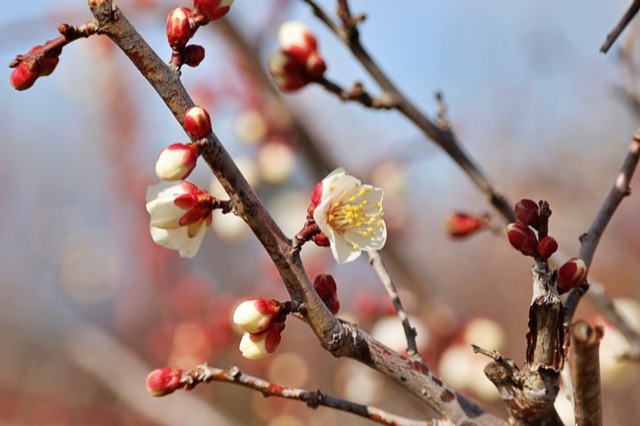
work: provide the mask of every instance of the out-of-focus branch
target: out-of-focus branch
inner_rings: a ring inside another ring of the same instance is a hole
[[[378,251],[368,251],[369,262],[387,292],[391,301],[402,324],[407,341],[407,351],[410,357],[415,357],[422,362],[422,359],[419,353],[416,341],[416,332],[415,328],[411,326],[409,319],[403,306],[398,293],[393,282],[384,265]]]
[[[602,424],[602,416],[601,393],[599,359],[599,348],[603,333],[602,325],[592,328],[586,321],[578,321],[571,327],[571,351],[570,362],[574,388],[575,414],[576,424],[587,426],[597,426]]]
[[[512,205],[490,181],[486,175],[463,149],[450,127],[436,124],[417,108],[417,106],[406,97],[388,77],[360,42],[359,35],[356,26],[363,18],[353,16],[350,12],[346,1],[339,1],[339,16],[342,21],[342,26],[338,25],[314,0],[302,0],[311,7],[314,14],[332,30],[346,45],[357,59],[390,99],[390,103],[400,112],[412,122],[430,139],[444,150],[463,170],[480,190],[507,221],[512,222],[516,221],[512,208]]]
[[[640,0],[633,0],[633,2],[610,33],[607,36],[605,40],[600,49],[600,52],[607,53],[610,48],[622,32],[636,15],[640,9]]]
[[[383,345],[352,324],[339,321],[332,315],[314,290],[305,271],[297,251],[293,250],[292,243],[282,232],[246,180],[216,135],[212,133],[202,144],[201,154],[230,197],[236,213],[246,222],[272,259],[292,300],[300,305],[299,311],[316,336],[323,347],[337,357],[348,357],[363,363],[394,380],[433,409],[439,416],[457,424],[472,422],[479,425],[502,424],[500,419],[486,412],[480,407],[448,387],[422,364],[403,356]],[[89,5],[98,26],[98,32],[107,36],[124,52],[157,92],[180,124],[184,126],[184,112],[194,104],[181,82],[175,70],[165,64],[143,39],[112,0],[89,0]]]
[[[330,395],[319,390],[315,391],[279,385],[244,373],[237,366],[226,370],[204,364],[191,371],[183,372],[181,380],[186,383],[186,387],[190,389],[199,384],[215,381],[237,384],[244,387],[258,391],[266,397],[272,396],[305,402],[312,409],[323,406],[351,413],[383,425],[412,426],[428,426],[427,422],[398,416],[373,406],[359,404]]]
[[[373,109],[391,109],[395,107],[391,98],[388,96],[372,97],[367,91],[366,92],[361,82],[356,82],[351,89],[347,90],[332,81],[331,81],[323,77],[315,81],[328,91],[336,95],[343,101],[355,101],[366,107]]]
[[[640,159],[640,128],[634,135],[628,151],[615,182],[586,234],[581,237],[581,247],[578,256],[590,267],[594,254],[600,239],[612,217],[622,200],[630,194],[630,183]],[[590,280],[589,290],[586,294],[590,301],[602,312],[606,319],[616,326],[627,339],[631,345],[630,351],[626,356],[631,359],[640,359],[640,335],[619,314],[606,294],[603,285]],[[567,297],[570,300],[580,296],[579,288],[571,291]],[[572,317],[565,319],[565,324],[571,324]]]

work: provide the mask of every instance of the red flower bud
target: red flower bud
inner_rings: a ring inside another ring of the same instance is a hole
[[[309,75],[314,79],[318,79],[322,77],[327,68],[325,63],[321,56],[316,52],[312,52],[314,53],[310,54],[306,61],[306,68]]]
[[[157,397],[164,396],[172,393],[176,390],[183,387],[184,383],[181,382],[182,374],[182,369],[177,367],[164,367],[152,371],[147,377],[146,382],[146,387],[148,391],[152,396]]]
[[[462,213],[455,213],[450,215],[445,223],[445,229],[449,236],[456,238],[466,237],[483,228],[486,222],[483,218]]]
[[[194,0],[194,8],[198,8],[206,15],[209,20],[216,20],[221,18],[228,13],[233,2],[233,0]]]
[[[191,67],[196,67],[201,63],[205,56],[205,50],[203,46],[197,45],[190,45],[185,47],[183,59],[185,64]]]
[[[313,214],[316,208],[319,204],[321,200],[323,186],[322,182],[318,182],[314,188],[314,191],[311,197],[311,202],[307,210],[307,218],[313,218]]]
[[[560,267],[557,274],[558,288],[559,294],[562,294],[581,285],[585,281],[588,270],[586,265],[582,259],[576,258],[572,258]]]
[[[534,201],[529,199],[522,199],[515,205],[514,212],[517,218],[523,223],[536,229],[538,228],[540,221],[539,212],[539,208],[538,204]]]
[[[316,276],[313,283],[314,288],[319,296],[334,316],[339,311],[340,305],[337,295],[337,287],[333,276],[329,274],[321,274]]]
[[[35,82],[39,76],[37,68],[33,62],[29,61],[25,61],[17,65],[10,75],[10,83],[15,89],[20,91],[25,90],[31,87]]]
[[[211,121],[208,113],[203,107],[195,106],[186,111],[184,122],[184,126],[189,135],[193,138],[198,139],[208,136],[212,131]]]
[[[324,247],[329,247],[330,245],[330,241],[324,233],[320,232],[316,234],[314,234],[311,238],[311,239],[317,246]]]
[[[537,244],[538,242],[534,231],[522,223],[517,222],[507,225],[506,230],[507,236],[512,246],[526,256],[530,256],[536,253]]]
[[[192,35],[189,19],[191,15],[191,10],[182,6],[181,8],[177,8],[170,11],[167,17],[166,32],[169,45],[174,49],[179,49],[185,46]]]
[[[541,257],[546,260],[557,251],[558,247],[558,243],[553,237],[549,236],[545,236],[538,242],[537,247],[537,251],[540,256]]]

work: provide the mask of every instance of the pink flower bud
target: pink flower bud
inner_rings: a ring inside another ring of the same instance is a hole
[[[146,382],[146,387],[148,391],[152,396],[157,397],[164,396],[172,393],[178,389],[184,387],[184,383],[181,382],[183,370],[177,367],[164,367],[152,371],[147,377]]]
[[[190,45],[185,47],[183,59],[185,64],[191,67],[197,67],[201,63],[205,56],[205,50],[203,46],[197,45]]]
[[[59,54],[61,53],[61,49],[57,49],[51,50],[46,55],[42,54],[44,46],[38,45],[29,50],[28,55],[34,55],[35,62],[37,71],[40,77],[47,76],[51,74],[54,70],[59,62]],[[45,43],[45,46],[49,45],[51,41]]]
[[[216,20],[221,18],[229,12],[230,8],[233,3],[233,0],[194,0],[194,8],[199,8],[205,15],[210,20]]]
[[[166,32],[169,44],[174,49],[179,49],[185,46],[191,37],[192,35],[191,26],[189,20],[191,14],[191,10],[185,7],[182,7],[171,10],[167,17]]]
[[[312,79],[320,79],[324,74],[327,68],[325,63],[321,56],[316,52],[312,52],[314,53],[310,54],[306,61],[306,68],[307,72]]]
[[[282,50],[294,56],[302,62],[306,62],[306,60],[310,54],[316,52],[317,48],[317,42],[316,38],[311,32],[303,23],[296,21],[290,21],[281,25],[278,32],[278,40]]]
[[[275,52],[270,58],[268,63],[269,71],[273,78],[275,83],[282,91],[289,92],[298,90],[308,84],[311,80],[307,72],[305,63],[300,61],[289,53],[280,50]]]
[[[558,292],[562,294],[581,285],[586,279],[588,270],[586,265],[582,259],[576,258],[572,258],[560,267],[557,274],[558,286]]]
[[[522,199],[515,205],[514,212],[517,218],[523,223],[536,229],[537,229],[540,223],[539,210],[539,206],[535,201],[528,199]]]
[[[319,204],[322,198],[322,190],[323,186],[322,182],[318,182],[314,188],[314,191],[311,197],[311,201],[309,206],[307,210],[307,218],[313,218],[313,214],[316,208]]]
[[[285,326],[284,322],[272,322],[270,326],[265,330],[259,333],[243,333],[239,347],[243,357],[254,360],[265,358],[276,350],[281,340],[281,333]]]
[[[537,244],[538,242],[534,231],[522,223],[517,222],[507,225],[506,230],[508,239],[512,246],[526,256],[530,256],[536,253]]]
[[[537,247],[537,251],[540,256],[541,257],[546,260],[557,251],[558,247],[558,243],[553,237],[549,236],[545,236],[538,242]]]
[[[250,333],[259,333],[267,329],[270,325],[274,317],[279,312],[279,305],[277,301],[273,300],[268,301],[264,299],[255,299],[253,300],[246,300],[239,304],[234,313],[233,318],[233,322],[237,325],[244,331]]]
[[[199,139],[208,136],[212,131],[211,121],[208,113],[203,107],[195,106],[186,111],[184,122],[185,129],[192,138]]]
[[[324,247],[329,247],[330,245],[330,240],[324,233],[320,232],[313,235],[312,235],[311,239],[317,246]]]
[[[31,87],[35,82],[39,76],[37,68],[33,61],[26,61],[17,65],[10,75],[10,83],[15,89],[20,91],[25,90]]]
[[[321,274],[316,276],[313,283],[314,288],[319,296],[334,316],[339,311],[340,305],[337,295],[337,287],[333,276],[329,274]]]
[[[468,236],[483,228],[484,228],[486,222],[483,218],[462,213],[455,213],[450,215],[445,223],[446,230],[449,236],[456,238],[460,238]]]
[[[155,168],[157,176],[161,179],[170,181],[186,179],[195,167],[199,156],[200,148],[198,144],[192,143],[185,144],[175,143],[163,150],[159,155]]]

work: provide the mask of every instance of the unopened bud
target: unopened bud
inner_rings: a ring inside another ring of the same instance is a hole
[[[147,377],[146,382],[146,388],[151,395],[155,397],[165,396],[184,386],[185,385],[181,381],[183,370],[177,367],[164,367],[152,371]]]
[[[337,288],[336,283],[332,275],[328,274],[321,274],[316,276],[313,283],[314,288],[319,296],[330,311],[334,315],[338,313],[340,307],[340,303],[337,296]]]
[[[168,42],[172,49],[179,49],[185,46],[191,37],[192,35],[189,19],[191,15],[191,10],[185,7],[181,7],[171,10],[167,17],[166,31]]]
[[[546,260],[550,257],[557,251],[558,247],[558,243],[553,237],[549,236],[545,236],[538,242],[537,247],[537,251],[541,258]]]
[[[17,65],[10,75],[10,82],[14,89],[21,91],[30,88],[35,82],[39,76],[37,69],[33,62],[26,61]]]
[[[278,32],[278,40],[282,50],[292,54],[304,62],[309,55],[317,50],[317,40],[313,34],[306,25],[298,21],[290,21],[281,25]]]
[[[281,333],[285,326],[284,322],[274,322],[265,330],[263,332],[254,334],[250,333],[244,333],[241,339],[239,347],[243,357],[254,360],[265,358],[276,350],[281,340]]]
[[[290,54],[281,50],[275,52],[270,58],[268,63],[269,71],[273,78],[275,83],[282,91],[289,92],[298,90],[308,84],[311,80],[307,74],[306,64],[301,62]]]
[[[279,310],[279,305],[277,301],[273,300],[268,301],[264,299],[255,299],[253,300],[246,300],[239,304],[234,313],[233,318],[233,322],[237,325],[244,331],[250,333],[258,333],[267,329],[271,323],[272,320]]]
[[[317,246],[324,247],[329,247],[330,245],[330,240],[324,233],[320,232],[313,235],[312,235],[311,239]]]
[[[585,281],[588,270],[584,260],[577,258],[572,258],[560,267],[557,274],[558,286],[558,292],[562,294],[581,285]]]
[[[538,241],[533,230],[521,223],[516,222],[507,225],[506,230],[507,236],[509,241],[513,247],[524,255],[529,256],[533,255],[536,251]]]
[[[445,223],[445,228],[449,236],[456,238],[462,238],[471,235],[477,231],[484,228],[486,222],[483,218],[463,213],[454,213],[448,217]]]
[[[232,4],[234,0],[194,0],[194,8],[198,8],[202,11],[209,20],[216,20],[221,18],[228,13]]]
[[[520,221],[526,225],[533,227],[534,229],[538,229],[540,223],[539,208],[538,204],[534,201],[529,199],[522,199],[515,205],[514,212],[516,216]]]
[[[155,168],[157,176],[161,179],[170,181],[186,179],[195,167],[199,156],[200,149],[198,144],[192,143],[185,144],[179,143],[174,143],[160,153]]]
[[[323,185],[322,182],[318,182],[314,188],[314,192],[312,193],[311,200],[310,204],[307,210],[307,218],[313,218],[313,214],[316,208],[319,204],[321,200],[322,196]]]
[[[186,131],[192,138],[199,139],[203,138],[209,135],[212,131],[211,121],[208,113],[203,107],[195,106],[186,111],[184,122],[184,126]]]
[[[306,61],[306,69],[309,75],[314,79],[320,79],[324,74],[327,68],[325,63],[321,56],[316,52],[312,52],[309,56]]]
[[[205,56],[205,50],[203,46],[197,45],[189,45],[185,47],[183,59],[185,64],[191,67],[197,67],[201,63]]]

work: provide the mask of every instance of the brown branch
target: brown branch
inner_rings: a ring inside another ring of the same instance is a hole
[[[450,127],[437,125],[423,113],[395,85],[363,46],[360,41],[358,32],[355,26],[361,19],[352,17],[345,0],[339,1],[339,15],[343,23],[342,27],[335,23],[331,17],[313,0],[302,0],[311,7],[314,14],[333,32],[343,41],[355,57],[390,98],[390,103],[425,134],[425,136],[442,148],[463,170],[494,207],[509,222],[516,221],[511,204],[490,181],[486,175],[464,150]]]
[[[628,151],[615,182],[586,234],[581,237],[581,246],[578,256],[585,262],[588,267],[591,265],[595,251],[602,235],[616,210],[624,198],[630,195],[630,183],[640,159],[640,128],[634,135]],[[640,359],[640,334],[636,331],[619,315],[610,299],[606,295],[604,287],[591,279],[587,297],[610,322],[615,325],[631,344],[631,348],[628,357],[632,359]],[[574,299],[577,295],[573,294],[578,290],[573,290],[568,294],[567,299]],[[571,324],[572,316],[565,319],[565,324]]]
[[[362,83],[356,82],[351,89],[347,90],[335,83],[323,77],[314,81],[314,82],[320,85],[328,91],[338,96],[343,101],[355,101],[368,108],[375,109],[390,109],[395,108],[392,99],[388,96],[383,95],[378,97],[371,96],[363,87]]]
[[[428,422],[415,420],[392,414],[376,407],[352,402],[325,393],[319,390],[313,391],[280,385],[243,373],[239,368],[235,367],[225,370],[202,364],[192,371],[183,372],[182,379],[188,390],[199,384],[215,381],[235,384],[258,391],[266,397],[272,396],[305,402],[312,409],[323,406],[354,414],[383,425],[412,426],[427,426]]]
[[[571,354],[570,358],[572,377],[574,388],[575,414],[576,424],[587,426],[592,426],[602,425],[602,414],[599,357],[599,348],[603,333],[602,325],[593,328],[585,321],[578,321],[571,327]]]
[[[368,251],[369,263],[372,267],[386,291],[391,301],[402,324],[407,341],[407,352],[409,356],[419,361],[423,361],[419,353],[416,341],[417,331],[411,326],[410,321],[403,306],[398,293],[393,282],[382,261],[377,251]]]
[[[564,342],[563,329],[564,310],[563,303],[557,292],[554,273],[545,262],[540,262],[533,266],[533,295],[529,313],[529,331],[527,335],[527,355],[525,364],[520,371],[511,360],[504,359],[496,352],[487,352],[474,346],[474,351],[490,356],[495,360],[484,368],[485,374],[499,390],[504,404],[513,422],[519,425],[563,425],[553,405],[559,389],[560,372],[564,361]]]
[[[610,48],[622,32],[636,15],[640,9],[640,0],[634,0],[625,13],[613,29],[607,36],[605,40],[600,49],[600,52],[607,53]]]
[[[502,424],[501,420],[486,412],[482,408],[450,389],[420,362],[416,362],[393,351],[351,324],[339,321],[331,314],[313,289],[297,251],[293,250],[292,243],[281,231],[240,172],[216,135],[212,133],[203,146],[201,154],[230,197],[236,214],[246,222],[269,255],[277,268],[292,300],[300,305],[299,311],[324,348],[337,357],[349,357],[367,365],[386,376],[391,378],[428,405],[440,416],[455,423],[474,422],[479,425],[487,424]],[[112,0],[89,0],[89,5],[98,25],[98,32],[107,36],[125,53],[158,93],[179,123],[183,126],[184,112],[194,104],[182,84],[175,70],[164,63],[135,30]]]

